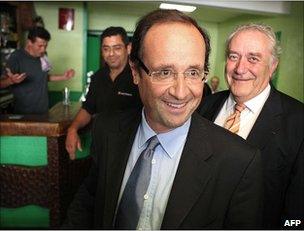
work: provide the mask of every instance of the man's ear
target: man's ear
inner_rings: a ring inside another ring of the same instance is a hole
[[[133,82],[135,85],[139,85],[138,84],[140,81],[140,77],[138,69],[136,65],[130,60],[129,59],[129,63],[132,73],[133,78]]]
[[[270,78],[273,78],[271,77],[275,74],[274,73],[276,70],[279,63],[279,61],[277,60],[273,60],[270,66]]]
[[[128,55],[130,55],[132,46],[132,45],[131,41],[127,46],[127,51]]]
[[[33,44],[33,42],[29,39],[27,39],[26,42],[27,45],[32,46]]]

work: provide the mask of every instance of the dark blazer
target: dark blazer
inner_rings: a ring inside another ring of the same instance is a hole
[[[171,191],[161,227],[163,229],[188,229],[257,228],[260,224],[260,219],[262,195],[262,180],[260,154],[258,150],[246,144],[243,139],[217,126],[195,113],[192,118],[188,135]],[[114,218],[121,185],[128,159],[137,130],[141,120],[141,111],[133,112],[113,116],[110,118],[102,115],[97,118],[92,130],[92,143],[93,165],[89,175],[75,197],[68,212],[67,219],[63,228],[82,228],[113,229]]]
[[[263,166],[264,182],[264,203],[263,228],[277,229],[283,227],[286,219],[300,219],[304,224],[304,143],[303,139],[304,123],[304,118],[303,114],[304,110],[303,104],[296,100],[278,91],[272,85],[270,95],[262,109],[262,110],[246,140],[248,143],[257,147],[261,150]],[[214,121],[228,96],[230,91],[223,91],[205,98],[199,110],[200,114],[209,120]]]

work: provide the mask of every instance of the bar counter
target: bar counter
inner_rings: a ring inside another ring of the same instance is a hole
[[[58,137],[65,134],[67,129],[80,107],[80,103],[74,102],[69,105],[63,105],[62,103],[58,103],[50,109],[48,114],[42,115],[0,115],[0,135],[26,135],[33,136],[31,135],[39,136]],[[20,119],[19,116],[23,116]]]
[[[25,115],[21,117],[18,115],[0,115],[0,182],[1,180],[0,191],[1,195],[0,202],[0,228],[58,228],[64,220],[67,208],[80,184],[87,173],[90,165],[90,158],[89,154],[90,138],[89,131],[82,131],[81,137],[82,141],[83,151],[77,153],[77,159],[73,161],[69,160],[68,154],[65,149],[65,141],[67,128],[68,128],[80,107],[80,103],[72,103],[69,105],[64,105],[60,102],[50,109],[48,114],[42,115]]]

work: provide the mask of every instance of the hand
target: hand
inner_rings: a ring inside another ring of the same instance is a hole
[[[6,74],[12,85],[13,84],[17,84],[22,82],[26,77],[26,73],[24,73],[18,74],[20,73],[13,74],[9,68],[6,68]]]
[[[65,71],[64,74],[64,78],[67,80],[72,79],[70,78],[74,77],[75,73],[74,69],[69,69]]]
[[[73,129],[68,129],[68,131],[65,144],[66,148],[67,151],[71,160],[74,160],[76,157],[76,148],[81,151],[82,151],[82,148],[80,139],[77,133],[77,130]]]

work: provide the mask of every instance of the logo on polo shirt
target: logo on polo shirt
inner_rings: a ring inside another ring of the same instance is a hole
[[[118,91],[118,93],[116,94],[124,96],[130,96],[128,97],[134,96],[130,93]]]

